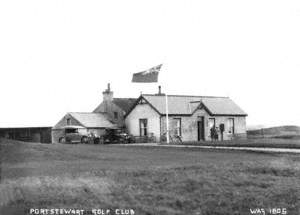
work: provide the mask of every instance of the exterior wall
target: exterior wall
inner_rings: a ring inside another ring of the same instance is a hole
[[[200,109],[195,112],[192,116],[183,116],[179,115],[173,116],[169,116],[169,125],[170,135],[172,135],[175,129],[174,124],[172,121],[175,118],[180,118],[181,120],[181,136],[183,141],[197,141],[198,137],[198,127],[197,122],[199,119],[199,117],[204,117],[204,125],[205,129],[204,130],[204,134],[205,140],[208,140],[209,135],[210,135],[208,127],[208,121],[209,115],[204,109]],[[166,132],[166,116],[162,116],[161,121],[161,130],[162,134]]]
[[[139,124],[139,119],[147,119],[148,121],[148,133],[153,133],[154,136],[158,141],[160,137],[160,115],[148,104],[139,104],[135,106],[135,107],[129,114],[126,118],[125,120],[125,124],[127,129],[130,134],[134,136],[138,136],[140,135]]]
[[[218,126],[222,123],[224,123],[225,127],[224,136],[224,140],[228,140],[238,138],[246,138],[246,117],[240,116],[218,116],[214,117],[216,120],[216,127],[220,127]],[[229,129],[227,123],[227,119],[229,118],[233,118],[234,120],[234,134],[229,133]],[[221,135],[219,133],[219,140],[221,139]]]
[[[59,129],[65,126],[67,126],[67,120],[69,117],[70,121],[70,125],[81,126],[83,125],[75,119],[69,114],[67,114],[52,128],[55,129]]]
[[[121,127],[125,125],[125,120],[124,118],[125,112],[120,108],[112,102],[109,100],[104,100],[99,106],[96,112],[100,112],[105,113],[108,115],[109,119],[119,126],[121,126]],[[117,112],[118,114],[118,119],[115,119],[114,116],[114,112]]]
[[[211,140],[210,133],[209,122],[209,118],[215,118],[216,127],[218,127],[222,122],[225,126],[225,130],[223,134],[223,139],[228,140],[238,138],[246,138],[246,118],[243,116],[211,116],[203,109],[199,109],[191,116],[182,116],[178,115],[174,116],[169,116],[169,126],[170,134],[173,135],[175,128],[175,124],[171,122],[176,118],[181,118],[181,132],[183,141],[198,141],[198,126],[197,122],[200,117],[204,117],[204,136],[205,140]],[[229,133],[229,129],[227,123],[228,118],[234,118],[234,135]],[[161,120],[161,134],[166,133],[166,117],[162,115]],[[222,134],[218,133],[219,137],[219,140],[221,140],[221,135]]]
[[[63,129],[52,129],[51,133],[52,139],[52,143],[59,143],[59,138],[63,136],[64,134],[64,133]]]
[[[3,137],[9,139],[13,139],[28,142],[50,143],[51,143],[51,127],[25,127],[23,128],[1,128],[0,131],[0,137]]]

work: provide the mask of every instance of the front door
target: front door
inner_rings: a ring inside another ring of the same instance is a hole
[[[204,135],[204,117],[200,117],[199,120],[198,122],[197,120],[198,139],[198,141],[205,140]]]

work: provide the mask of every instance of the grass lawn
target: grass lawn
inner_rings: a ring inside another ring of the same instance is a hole
[[[100,145],[72,145],[25,143],[13,141],[1,140],[0,153],[1,162],[0,205],[0,214],[22,214],[30,208],[76,208],[89,210],[93,208],[133,208],[137,214],[178,214],[217,215],[250,214],[250,208],[287,208],[288,214],[300,214],[300,156],[293,154],[260,153],[207,149],[156,147]]]

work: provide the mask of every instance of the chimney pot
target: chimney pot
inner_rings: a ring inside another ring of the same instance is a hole
[[[158,86],[158,93],[156,94],[155,95],[161,96],[166,94],[162,93],[161,88],[161,86]]]

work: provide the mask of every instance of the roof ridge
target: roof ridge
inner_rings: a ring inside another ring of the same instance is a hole
[[[222,96],[204,96],[188,95],[167,95],[169,98],[169,96],[178,97],[195,97],[200,98],[198,97],[205,98],[228,98],[230,97]],[[166,95],[151,94],[141,94],[144,96],[164,96]]]
[[[92,112],[66,112],[70,114],[75,113],[88,114],[97,114],[102,112],[96,112],[98,113]]]
[[[14,127],[16,126],[10,127],[11,126],[4,127],[0,126],[0,129],[17,129],[32,128],[51,128],[54,126],[20,126]]]
[[[127,98],[119,97],[115,97],[112,99],[136,99],[138,98],[133,98],[125,97]]]

